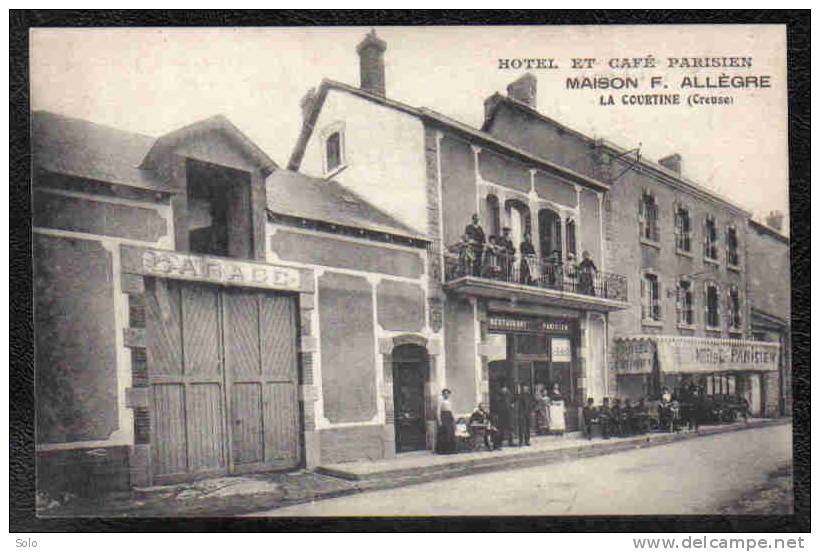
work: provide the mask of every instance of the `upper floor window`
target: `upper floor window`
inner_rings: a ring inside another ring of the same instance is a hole
[[[675,222],[676,250],[683,252],[691,253],[691,222],[688,208],[681,206],[677,206],[675,213]]]
[[[567,254],[567,259],[571,255],[577,258],[576,231],[576,227],[575,220],[571,218],[568,218],[565,224],[566,232]]]
[[[639,215],[640,235],[642,239],[648,240],[654,242],[659,242],[658,213],[657,204],[654,195],[648,192],[644,191],[639,206]]]
[[[660,295],[660,284],[657,274],[645,273],[641,280],[641,295],[642,321],[661,321]]]
[[[741,330],[742,324],[742,313],[739,289],[734,284],[729,288],[728,299],[729,323],[729,329],[733,331],[737,331]]]
[[[693,307],[693,298],[692,285],[689,280],[682,279],[678,282],[677,293],[677,321],[679,325],[685,325],[690,326],[694,324]]]
[[[727,264],[730,266],[737,267],[740,265],[739,254],[739,248],[737,232],[736,228],[733,226],[728,226],[726,230],[726,246]]]
[[[344,125],[341,123],[334,123],[325,129],[322,134],[324,150],[324,172],[326,176],[346,164],[345,152]]]
[[[708,283],[706,286],[705,293],[706,327],[710,329],[718,329],[720,324],[720,316],[719,293],[717,285],[713,283]]]
[[[707,215],[704,225],[704,256],[706,259],[717,260],[718,256],[718,238],[717,225],[714,217]]]
[[[250,174],[245,172],[194,160],[188,160],[186,166],[187,201],[186,220],[188,235],[188,250],[193,253],[238,258],[253,258],[253,231],[251,221]]]

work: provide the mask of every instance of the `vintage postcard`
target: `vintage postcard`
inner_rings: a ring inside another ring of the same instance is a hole
[[[37,513],[38,517],[385,516],[783,515],[793,513],[789,176],[786,25],[546,26],[448,27],[32,28],[30,38]]]

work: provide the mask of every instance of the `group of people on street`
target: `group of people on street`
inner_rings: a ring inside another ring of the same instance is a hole
[[[635,405],[630,399],[624,399],[623,404],[619,398],[615,398],[610,401],[610,397],[605,397],[600,406],[595,406],[593,398],[588,398],[587,403],[584,407],[582,413],[584,433],[587,438],[591,440],[594,424],[600,427],[602,438],[607,439],[613,436],[622,437],[647,433],[650,429],[652,416],[644,398],[640,399]]]
[[[471,436],[478,434],[482,435],[485,447],[489,450],[500,450],[505,442],[510,446],[529,446],[532,432],[532,418],[535,417],[536,431],[539,435],[554,434],[563,435],[566,429],[564,399],[557,382],[549,390],[545,385],[535,397],[525,382],[518,394],[513,394],[506,384],[502,384],[496,397],[498,411],[491,415],[484,403],[479,403],[467,422],[467,430]],[[450,401],[451,389],[443,389],[437,410],[437,433],[436,452],[440,454],[451,454],[457,452],[457,428]]]
[[[502,228],[502,236],[492,235],[487,237],[481,225],[477,214],[473,214],[471,223],[466,226],[459,249],[461,268],[463,274],[526,284],[558,289],[568,285],[570,291],[594,295],[597,269],[588,250],[583,252],[581,263],[576,263],[574,254],[568,252],[566,264],[562,259],[561,250],[553,249],[541,264],[537,262],[536,250],[529,231],[525,232],[517,250],[511,238],[511,231],[509,227]],[[516,268],[517,252],[519,261]]]
[[[648,433],[653,427],[665,431],[677,431],[685,425],[692,430],[697,430],[700,424],[703,392],[694,382],[683,382],[675,397],[668,387],[663,387],[659,399],[649,404],[643,397],[634,404],[629,398],[622,401],[618,398],[611,399],[605,396],[600,406],[596,406],[593,399],[589,398],[582,412],[585,435],[591,440],[593,425],[599,425],[603,439],[608,439],[612,436],[623,437]]]

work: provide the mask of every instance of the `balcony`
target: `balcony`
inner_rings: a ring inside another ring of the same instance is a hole
[[[462,244],[448,248],[445,258],[445,289],[457,293],[487,298],[512,300],[516,301],[602,311],[610,311],[628,308],[627,280],[624,276],[598,271],[581,271],[574,265],[569,265],[538,259],[534,256],[526,256],[526,263],[522,262],[520,256],[513,258],[487,254],[479,265]]]

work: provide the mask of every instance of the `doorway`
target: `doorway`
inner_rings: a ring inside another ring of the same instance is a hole
[[[295,299],[289,295],[239,288],[230,288],[146,277],[145,294],[147,355],[150,398],[152,467],[155,484],[169,483],[213,475],[295,467],[302,461],[297,397],[298,373],[296,354],[296,320]]]
[[[425,347],[413,344],[406,344],[395,347],[392,354],[393,364],[392,368],[393,386],[395,440],[397,453],[426,449],[426,417],[425,386],[429,369],[429,357]]]

